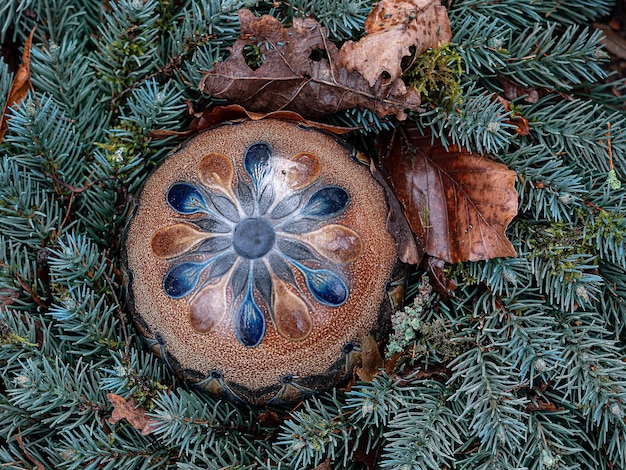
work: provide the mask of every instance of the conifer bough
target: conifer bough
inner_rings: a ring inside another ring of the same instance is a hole
[[[340,469],[381,468],[485,470],[496,469],[626,469],[625,424],[626,225],[623,208],[625,158],[624,82],[605,75],[601,33],[587,25],[608,15],[614,2],[602,0],[543,1],[539,2],[462,0],[447,3],[454,54],[460,56],[461,74],[454,65],[432,69],[434,83],[457,83],[458,101],[446,86],[420,97],[422,112],[407,112],[407,119],[442,142],[489,156],[515,171],[519,212],[505,231],[518,256],[434,266],[429,276],[434,285],[428,303],[419,292],[424,269],[410,278],[408,293],[420,297],[396,324],[413,325],[405,346],[388,371],[369,382],[356,381],[350,389],[321,393],[296,408],[254,409],[221,401],[173,378],[165,364],[145,347],[129,319],[120,270],[119,237],[135,193],[178,142],[150,137],[154,131],[186,132],[188,102],[197,111],[224,102],[196,90],[205,73],[226,59],[240,32],[237,10],[246,6],[258,17],[269,13],[288,29],[296,18],[313,18],[326,29],[331,42],[359,41],[372,1],[297,0],[283,3],[213,0],[88,2],[83,0],[6,0],[0,7],[0,43],[17,45],[16,58],[34,27],[29,66],[32,88],[23,101],[9,104],[8,127],[0,148],[0,322],[0,461],[6,467],[73,468],[209,468],[272,469],[328,467]],[[397,128],[396,121],[356,107],[323,118],[332,124],[361,128],[347,136],[359,150],[374,154],[374,136]],[[0,61],[0,103],[3,109],[16,71]],[[123,397],[128,418],[111,419],[115,409],[107,394]],[[448,300],[442,292],[453,283],[458,286]],[[133,401],[142,411],[135,416],[128,410]],[[529,129],[518,133],[525,119]],[[257,49],[249,48],[252,64]]]

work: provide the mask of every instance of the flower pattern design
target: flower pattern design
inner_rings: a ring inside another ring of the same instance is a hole
[[[349,297],[349,284],[340,266],[350,264],[360,257],[364,244],[359,234],[348,226],[331,222],[344,213],[350,202],[350,197],[346,190],[337,185],[325,185],[320,175],[321,163],[313,153],[302,152],[287,159],[275,157],[268,142],[257,142],[247,147],[240,172],[230,157],[220,153],[209,153],[200,160],[197,166],[199,185],[178,181],[167,190],[166,199],[169,206],[181,216],[176,222],[157,231],[151,239],[152,252],[158,257],[173,261],[163,280],[163,290],[171,298],[189,297],[190,322],[199,333],[210,333],[230,315],[237,339],[246,347],[256,347],[265,336],[266,320],[263,310],[267,312],[278,333],[289,340],[298,341],[308,337],[313,327],[312,311],[317,303],[330,308],[342,306]]]

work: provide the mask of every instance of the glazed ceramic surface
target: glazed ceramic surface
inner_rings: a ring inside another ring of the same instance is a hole
[[[254,403],[297,399],[333,385],[348,375],[354,362],[358,361],[359,337],[379,329],[389,309],[387,293],[397,260],[394,242],[386,230],[387,205],[382,191],[365,167],[352,159],[351,151],[331,136],[284,121],[266,120],[224,125],[196,136],[168,157],[146,183],[126,235],[126,259],[131,281],[129,288],[138,324],[148,341],[173,370],[199,386],[229,398]]]

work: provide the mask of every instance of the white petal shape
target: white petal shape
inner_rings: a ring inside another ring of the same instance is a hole
[[[363,250],[363,242],[359,234],[353,230],[342,225],[334,224],[328,224],[314,231],[291,236],[311,246],[321,255],[330,261],[337,264],[348,264],[359,258]]]

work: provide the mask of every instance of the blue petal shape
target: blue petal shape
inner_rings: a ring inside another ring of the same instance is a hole
[[[258,261],[253,263],[253,272],[254,286],[268,308],[271,308],[272,302],[272,278],[264,262]]]
[[[320,222],[316,220],[308,219],[297,219],[293,221],[286,224],[278,224],[277,226],[283,231],[293,234],[301,234],[313,231],[317,227]]]
[[[217,195],[212,195],[211,198],[212,203],[219,213],[229,220],[236,223],[240,221],[240,217],[237,208],[234,203],[227,198]]]
[[[253,215],[254,207],[254,198],[253,194],[252,189],[246,182],[239,178],[237,188],[237,194],[240,206],[244,209],[245,213],[249,216]]]
[[[296,211],[300,204],[303,196],[299,193],[295,194],[287,197],[279,202],[271,212],[270,215],[271,219],[275,220],[283,218],[291,214]]]
[[[211,254],[220,252],[225,250],[229,248],[232,244],[231,237],[223,236],[214,236],[204,240],[197,249],[197,252],[203,254]]]
[[[226,221],[218,220],[221,218],[205,216],[198,220],[194,220],[194,224],[198,226],[202,230],[206,232],[217,233],[230,233],[232,230],[232,224]]]
[[[310,270],[305,276],[307,286],[314,298],[321,303],[336,307],[346,303],[348,296],[348,290],[346,285],[337,275],[330,271],[326,270]]]
[[[208,276],[208,281],[222,276],[228,272],[236,261],[238,257],[235,253],[231,252],[227,252],[215,258]]]
[[[317,270],[308,268],[292,260],[291,261],[304,275],[307,287],[314,298],[319,302],[326,305],[334,307],[338,307],[346,302],[349,294],[348,288],[342,279],[336,274],[328,270],[322,269]]]
[[[274,191],[272,185],[267,185],[261,192],[259,199],[259,211],[261,215],[265,215],[267,211],[272,204],[274,200]]]
[[[289,284],[296,285],[296,280],[292,270],[288,264],[279,254],[271,253],[269,258],[269,262],[272,270],[278,277],[284,281]]]
[[[182,214],[191,214],[199,212],[209,213],[210,211],[206,201],[203,196],[195,186],[187,183],[175,183],[168,191],[166,199],[168,203],[173,209]]]
[[[277,245],[280,251],[288,257],[295,260],[300,261],[307,260],[316,259],[315,254],[304,244],[296,240],[285,238],[279,238]]]
[[[315,192],[308,201],[302,211],[302,215],[306,217],[310,217],[322,219],[329,219],[339,214],[347,207],[350,197],[345,189],[338,187],[331,186],[325,187]]]
[[[237,265],[232,273],[230,283],[231,295],[233,299],[238,299],[246,287],[249,283],[249,278],[251,274],[250,269],[251,261],[247,259],[237,256]]]
[[[203,271],[210,263],[210,261],[202,263],[186,262],[176,265],[169,269],[164,278],[163,283],[163,288],[166,294],[173,298],[180,298],[186,296],[194,290],[198,282],[200,276]]]
[[[242,304],[239,308],[235,317],[234,325],[237,337],[242,344],[247,347],[256,347],[261,341],[265,332],[265,319],[261,311],[257,306],[252,295],[251,284],[249,284],[247,294]]]
[[[244,166],[245,170],[252,179],[258,194],[259,189],[262,181],[270,173],[270,165],[271,149],[267,143],[256,143],[248,147],[244,156]]]

